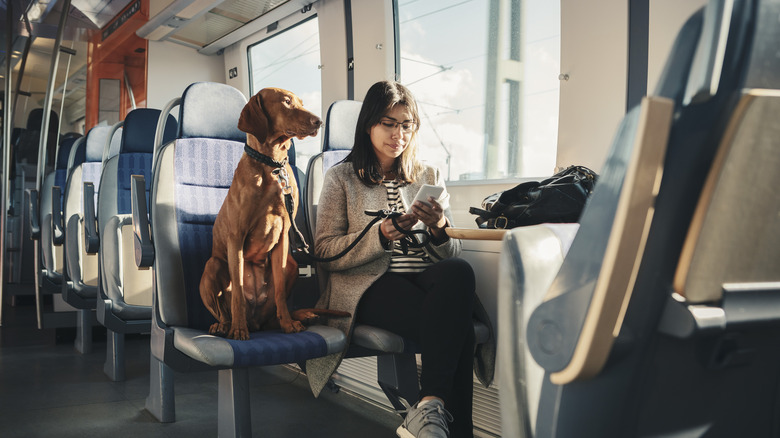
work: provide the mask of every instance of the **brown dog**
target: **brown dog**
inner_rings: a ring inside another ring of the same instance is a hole
[[[218,322],[210,326],[210,333],[234,339],[249,339],[249,331],[280,328],[287,334],[306,330],[302,322],[309,322],[321,315],[344,316],[349,314],[318,309],[302,309],[289,314],[287,299],[298,273],[298,266],[290,253],[289,233],[291,222],[285,201],[285,193],[292,196],[294,218],[298,205],[298,191],[292,168],[287,162],[287,155],[293,136],[300,139],[315,135],[322,123],[321,119],[304,108],[300,99],[291,92],[276,88],[265,88],[251,98],[240,114],[238,128],[247,133],[247,146],[253,150],[244,154],[237,165],[232,183],[214,224],[212,256],[207,262],[200,284],[200,295],[205,305]]]

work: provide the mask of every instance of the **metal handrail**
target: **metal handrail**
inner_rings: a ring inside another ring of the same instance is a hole
[[[43,108],[43,119],[41,129],[41,135],[39,145],[36,181],[36,191],[40,193],[45,170],[46,149],[48,138],[48,134],[53,96],[61,44],[71,3],[71,0],[64,0],[56,38],[52,52],[52,59],[51,63],[48,83]],[[42,300],[40,285],[40,240],[34,248],[35,290],[37,323],[39,329],[43,329]]]
[[[2,324],[3,282],[5,256],[5,243],[7,219],[7,188],[9,179],[10,165],[11,133],[11,127],[13,123],[13,111],[11,107],[12,62],[11,60],[13,33],[13,11],[12,2],[7,2],[7,41],[6,58],[5,89],[3,107],[3,137],[2,176],[0,202],[2,206],[2,212],[0,215],[0,328]]]

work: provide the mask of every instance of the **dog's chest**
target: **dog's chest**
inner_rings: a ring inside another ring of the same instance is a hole
[[[247,236],[244,245],[244,259],[254,263],[264,263],[269,253],[274,247],[280,243],[283,236],[284,226],[284,222],[281,217],[268,217],[256,225]]]

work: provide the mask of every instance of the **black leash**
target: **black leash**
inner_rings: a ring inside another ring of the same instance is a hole
[[[285,207],[291,222],[290,237],[290,242],[297,242],[293,247],[293,251],[303,251],[311,260],[319,262],[328,262],[336,260],[342,257],[355,247],[360,240],[364,237],[375,223],[382,219],[390,218],[394,228],[406,236],[400,241],[403,253],[407,255],[409,248],[423,248],[430,242],[431,234],[424,230],[404,230],[397,224],[397,218],[403,213],[392,210],[365,211],[365,215],[376,216],[366,226],[359,236],[346,248],[338,254],[330,257],[322,258],[315,256],[311,253],[303,235],[297,226],[293,213],[294,207],[294,201],[292,195],[292,187],[289,183],[289,176],[285,167],[288,161],[287,157],[282,161],[277,161],[253,149],[245,144],[244,150],[250,158],[267,165],[275,168],[271,174],[278,177],[284,196]],[[421,236],[419,240],[413,236]]]
[[[365,211],[364,213],[369,216],[376,216],[366,226],[354,241],[338,254],[330,257],[320,258],[310,253],[309,246],[295,223],[292,213],[292,195],[285,195],[285,198],[290,200],[285,203],[288,205],[288,214],[292,223],[292,229],[297,234],[297,239],[300,244],[297,249],[302,251],[312,260],[318,262],[330,262],[338,259],[344,256],[357,245],[362,238],[367,234],[374,224],[383,219],[390,219],[395,229],[406,235],[400,242],[403,252],[407,254],[409,248],[421,248],[427,246],[430,240],[430,234],[424,230],[405,230],[400,227],[397,222],[397,218],[403,214],[399,212],[391,210]],[[415,235],[421,236],[421,240],[415,239]]]

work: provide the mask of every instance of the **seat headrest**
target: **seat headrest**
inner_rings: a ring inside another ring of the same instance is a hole
[[[82,137],[77,140],[71,148],[66,169],[70,169],[83,163],[86,159],[86,137]]]
[[[111,140],[109,148],[105,157],[103,158],[107,159],[119,154],[123,133],[124,127],[120,127],[114,131]]]
[[[120,153],[153,153],[154,145],[154,139],[160,114],[160,110],[143,108],[131,111],[125,118],[124,123]],[[175,138],[177,129],[177,123],[174,117],[169,114],[167,120],[163,137],[163,144]]]
[[[31,130],[40,131],[42,125],[43,117],[43,108],[36,108],[31,111],[28,116],[27,122],[26,129]],[[56,112],[52,110],[50,113],[50,132],[53,132],[51,128],[54,127],[54,131],[56,131],[59,125],[59,121],[58,116]]]
[[[326,117],[323,140],[323,152],[335,150],[351,150],[353,146],[355,137],[355,130],[362,103],[358,101],[348,100],[340,100],[332,103],[329,108]]]
[[[290,147],[288,150],[288,161],[292,168],[296,168],[296,155],[295,148],[294,139],[290,139]]]
[[[181,99],[179,118],[179,131],[178,138],[210,138],[246,142],[246,134],[238,129],[238,121],[242,110],[247,102],[246,97],[238,90],[231,86],[223,84],[210,82],[196,82],[186,88]]]
[[[113,127],[102,125],[100,126],[95,126],[88,132],[86,142],[86,153],[85,162],[102,162],[103,154],[107,143],[109,133]]]
[[[68,162],[71,150],[73,146],[80,137],[69,137],[62,141],[57,152],[56,164],[55,169],[67,169]]]
[[[703,23],[703,10],[699,10],[690,17],[685,23],[678,34],[665,64],[663,72],[658,81],[654,95],[666,97],[674,100],[677,106],[682,102],[697,45],[699,41]]]

